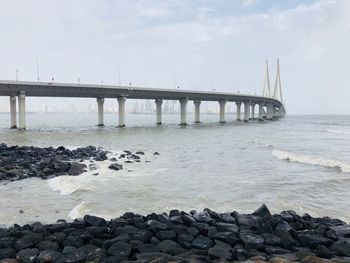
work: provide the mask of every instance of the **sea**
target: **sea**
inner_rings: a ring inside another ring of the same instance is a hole
[[[220,212],[231,212],[250,213],[265,203],[274,214],[286,210],[293,210],[301,214],[308,213],[313,216],[329,216],[350,222],[350,116],[287,115],[282,119],[271,121],[260,121],[254,120],[247,123],[234,120],[235,114],[226,114],[226,124],[218,124],[218,114],[202,114],[202,124],[193,124],[193,115],[188,118],[189,126],[179,126],[179,114],[163,114],[163,125],[155,125],[155,114],[126,114],[126,128],[117,128],[117,114],[105,114],[105,127],[96,127],[97,114],[79,113],[55,113],[37,114],[27,114],[27,131],[9,130],[9,114],[0,114],[0,141],[9,145],[62,146],[73,148],[91,145],[102,147],[110,152],[109,157],[117,156],[125,150],[145,152],[140,163],[121,163],[125,167],[121,172],[107,169],[111,161],[98,162],[99,170],[89,171],[78,176],[63,176],[45,180],[34,178],[0,184],[0,225],[23,224],[37,221],[52,223],[59,219],[71,220],[82,217],[86,214],[97,215],[108,219],[118,217],[129,211],[141,214],[147,214],[153,212],[167,212],[173,209],[188,211],[194,209],[198,211],[208,208]]]

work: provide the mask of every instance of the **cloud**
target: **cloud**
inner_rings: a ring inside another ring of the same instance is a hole
[[[248,7],[253,5],[256,4],[257,0],[243,0],[242,7]]]
[[[269,58],[271,63],[281,57],[281,71],[285,98],[289,113],[312,113],[316,111],[326,113],[345,113],[350,111],[350,107],[346,99],[350,94],[350,90],[347,70],[350,62],[344,58],[350,56],[349,46],[350,42],[350,2],[343,0],[319,0],[305,3],[305,1],[293,1],[294,5],[282,8],[274,6],[255,9],[253,13],[247,13],[240,7],[242,2],[222,1],[183,1],[179,0],[159,1],[152,0],[138,1],[104,1],[100,2],[75,0],[49,1],[26,1],[14,0],[0,3],[0,29],[2,33],[2,40],[0,44],[0,55],[2,59],[0,66],[0,79],[14,79],[16,67],[20,69],[19,78],[30,80],[36,79],[36,67],[35,58],[39,57],[41,80],[50,80],[53,71],[56,81],[75,82],[79,76],[83,82],[102,83],[115,83],[117,68],[121,69],[122,82],[145,86],[173,87],[174,75],[176,84],[184,88],[210,90],[212,86],[221,91],[261,92],[265,59]],[[274,79],[274,65],[271,65],[271,78]],[[337,103],[329,103],[330,93]],[[43,107],[29,103],[28,107]]]

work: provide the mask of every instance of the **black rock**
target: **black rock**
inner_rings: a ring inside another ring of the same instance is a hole
[[[15,247],[17,251],[22,250],[28,248],[32,248],[36,246],[36,244],[42,240],[42,236],[38,234],[27,234],[29,235],[25,235],[16,241],[15,246]]]
[[[69,176],[70,175],[72,175],[76,176],[81,174],[86,171],[87,166],[84,164],[83,164],[76,162],[72,162],[71,164],[70,162],[70,167],[68,171]]]
[[[49,251],[45,250],[39,253],[38,259],[40,263],[52,263],[56,262],[60,259],[61,255],[59,252],[55,251]]]
[[[11,248],[0,248],[0,259],[7,258],[15,258],[16,254],[16,253],[15,249]]]
[[[304,231],[297,234],[298,239],[301,245],[309,247],[311,249],[316,249],[318,245],[323,245],[328,246],[332,244],[332,240],[331,240],[320,235],[314,234],[309,231]]]
[[[192,246],[197,249],[202,250],[207,250],[214,245],[214,243],[210,238],[200,235],[192,241]]]
[[[218,222],[218,223],[215,224],[215,226],[218,232],[234,232],[234,233],[238,234],[239,230],[239,229],[238,225],[234,224]]]
[[[107,221],[106,223],[105,219],[98,217],[89,215],[85,215],[83,219],[86,224],[86,225],[90,226],[99,227],[103,227],[107,226]]]
[[[330,248],[337,256],[350,256],[350,239],[346,238],[342,238],[334,242]]]
[[[232,246],[226,243],[219,241],[216,240],[215,242],[215,246],[210,248],[209,247],[208,254],[211,258],[218,259],[224,258],[226,260],[231,261],[232,259],[232,253],[233,249]]]
[[[123,169],[123,166],[121,164],[115,163],[113,164],[111,164],[108,168],[113,170],[118,171]]]
[[[244,231],[245,232],[240,232],[239,237],[242,243],[246,249],[260,249],[264,247],[264,238],[260,236],[254,234],[250,232]]]
[[[171,240],[163,240],[165,241],[161,241],[157,246],[160,250],[161,252],[166,253],[172,255],[177,255],[185,252],[187,251],[180,246],[180,245],[175,242]]]
[[[198,236],[199,236],[200,232],[198,228],[192,226],[188,228],[187,227],[186,233],[194,237],[194,238]]]
[[[332,226],[329,228],[334,231],[337,237],[350,237],[350,225],[346,225],[348,224],[344,225]]]
[[[234,245],[238,242],[240,241],[240,240],[237,234],[233,232],[215,232],[211,237],[211,238],[219,240],[229,244],[233,246]]]
[[[316,250],[316,256],[319,257],[323,258],[330,259],[334,257],[334,252],[333,252],[323,245],[318,245],[318,246]]]
[[[35,260],[39,254],[39,250],[35,248],[27,248],[22,250],[21,250],[17,253],[16,257],[19,261],[24,263],[35,262]]]
[[[183,247],[187,249],[190,249],[191,248],[193,239],[194,239],[193,236],[186,234],[179,234],[178,239],[177,237],[177,242]]]
[[[57,242],[49,241],[41,241],[38,245],[39,250],[42,251],[58,251],[59,249],[59,244]]]
[[[263,204],[263,205],[258,208],[258,209],[253,212],[253,216],[254,215],[261,217],[270,217],[271,215],[270,211],[269,210],[265,204]]]
[[[129,244],[125,242],[116,242],[109,248],[107,253],[110,255],[120,257],[129,257],[131,252],[131,248],[130,244]]]
[[[162,230],[156,233],[156,235],[157,239],[161,241],[166,240],[166,239],[173,240],[175,241],[177,236],[176,235],[175,231],[171,230]]]
[[[70,246],[75,247],[77,248],[82,246],[83,244],[83,240],[78,236],[71,236],[71,235],[67,237],[63,243],[64,246]]]
[[[281,240],[280,237],[267,233],[265,233],[261,235],[264,239],[264,243],[268,245],[277,245],[277,246],[281,244]]]

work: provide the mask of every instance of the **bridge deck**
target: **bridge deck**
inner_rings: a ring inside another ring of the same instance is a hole
[[[253,103],[262,103],[260,102],[271,103],[278,108],[283,104],[275,99],[267,97],[247,94],[243,94],[223,92],[195,91],[190,90],[170,89],[160,89],[139,87],[127,86],[99,85],[46,82],[12,81],[0,81],[0,96],[14,96],[24,91],[26,96],[43,97],[69,97],[92,98],[116,98],[122,96],[133,99],[155,99],[176,100],[184,98],[188,98],[190,100],[213,101],[226,100],[236,102],[243,101],[250,101]]]

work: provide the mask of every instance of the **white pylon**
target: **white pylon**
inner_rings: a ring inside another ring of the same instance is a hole
[[[268,60],[266,60],[266,67],[265,78],[263,87],[263,91],[262,96],[269,97],[271,97],[270,86],[269,74],[268,65]]]
[[[278,100],[282,103],[283,103],[282,94],[282,90],[280,74],[279,59],[277,59],[277,69],[275,85],[273,97],[274,99]]]

